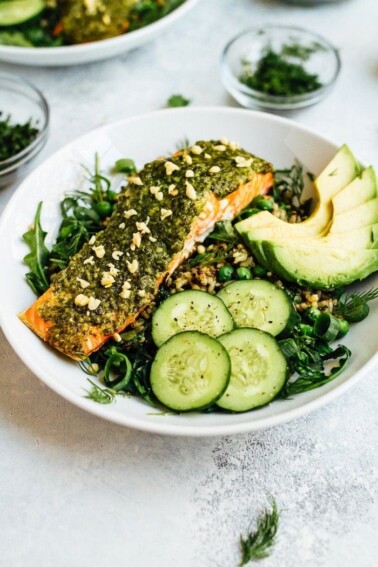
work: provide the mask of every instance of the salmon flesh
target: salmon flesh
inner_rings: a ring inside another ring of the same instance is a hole
[[[155,297],[162,283],[192,252],[196,244],[203,241],[219,220],[232,220],[256,195],[267,193],[273,182],[272,165],[242,149],[238,145],[224,141],[201,141],[167,159],[159,159],[147,164],[137,175],[129,177],[127,186],[120,195],[117,207],[106,228],[93,237],[71,260],[68,266],[54,277],[50,288],[27,309],[19,315],[20,319],[40,337],[61,352],[75,360],[82,360],[98,349],[110,338],[130,325]]]

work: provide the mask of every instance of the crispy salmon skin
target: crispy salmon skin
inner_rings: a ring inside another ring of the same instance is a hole
[[[71,260],[67,268],[55,276],[49,289],[27,309],[19,315],[20,319],[40,337],[61,352],[75,360],[82,360],[95,351],[110,338],[130,325],[154,298],[161,284],[191,253],[196,243],[204,240],[219,220],[232,219],[257,195],[267,193],[273,182],[272,165],[240,148],[237,144],[220,141],[201,141],[167,159],[159,159],[147,164],[137,175],[130,177],[107,227],[90,240]]]

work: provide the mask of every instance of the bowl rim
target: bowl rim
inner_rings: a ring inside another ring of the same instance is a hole
[[[295,26],[275,24],[262,25],[249,27],[231,38],[225,46],[222,52],[220,60],[221,68],[224,79],[230,82],[231,86],[240,92],[261,103],[265,103],[278,108],[284,105],[290,106],[313,99],[318,99],[333,87],[341,71],[341,60],[339,52],[329,40],[320,34],[301,26]],[[250,34],[271,30],[284,30],[305,33],[314,38],[326,48],[328,56],[330,54],[334,56],[336,64],[334,73],[330,80],[317,89],[305,93],[294,95],[274,95],[253,89],[240,81],[231,70],[227,60],[227,56],[232,46],[241,38]]]
[[[14,83],[28,88],[36,94],[41,107],[44,119],[44,125],[38,132],[33,141],[21,151],[4,160],[0,160],[0,167],[5,169],[0,170],[0,176],[2,171],[7,171],[19,165],[19,161],[26,157],[30,153],[32,153],[37,146],[47,137],[50,123],[50,109],[47,101],[41,90],[37,87],[29,80],[19,75],[5,72],[0,72],[0,81],[4,79]],[[7,89],[0,87],[2,91]]]

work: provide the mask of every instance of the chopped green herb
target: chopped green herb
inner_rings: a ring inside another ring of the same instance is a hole
[[[307,49],[307,57],[309,56],[308,49],[297,45],[293,46],[286,45],[280,52],[274,51],[271,47],[267,47],[261,58],[254,68],[248,63],[244,61],[243,65],[244,67],[243,72],[239,78],[242,83],[255,90],[272,95],[283,96],[290,96],[304,94],[319,89],[322,85],[317,74],[309,73],[302,64],[291,61],[289,57],[293,58],[295,52],[297,59],[302,60]]]
[[[257,561],[265,558],[269,556],[276,541],[276,537],[279,525],[279,514],[276,502],[274,498],[270,498],[271,509],[265,509],[260,515],[257,521],[257,525],[254,531],[251,530],[245,538],[241,535],[240,542],[241,553],[242,555],[240,565],[243,566],[252,561]]]
[[[172,107],[170,108],[179,107],[184,107],[189,105],[191,101],[180,94],[173,94],[167,101],[167,107]]]
[[[85,397],[97,403],[102,404],[109,404],[114,401],[117,394],[114,390],[107,388],[102,388],[93,382],[92,380],[88,379],[92,386],[92,390],[86,390],[87,395]]]
[[[35,139],[39,131],[36,127],[32,125],[32,121],[31,119],[27,122],[23,124],[13,123],[10,116],[7,116],[4,120],[1,117],[3,113],[0,110],[0,161],[2,161],[14,156],[29,146]]]

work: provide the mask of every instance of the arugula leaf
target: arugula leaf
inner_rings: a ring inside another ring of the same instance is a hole
[[[244,539],[241,535],[240,541],[240,545],[242,556],[240,565],[243,566],[252,561],[257,561],[268,557],[271,552],[272,548],[276,541],[276,536],[279,525],[279,514],[276,502],[274,498],[270,498],[271,510],[265,509],[260,515],[257,521],[256,531],[250,531]]]
[[[170,108],[179,107],[184,107],[189,105],[191,101],[180,94],[173,94],[167,101],[167,102],[166,106]]]
[[[333,380],[342,373],[346,366],[351,355],[350,351],[345,345],[340,345],[334,350],[325,340],[305,335],[299,336],[295,331],[292,338],[286,339],[279,341],[280,346],[287,360],[291,374],[297,373],[298,377],[289,380],[284,387],[279,396],[286,399],[291,396],[318,388]],[[337,365],[333,367],[328,374],[326,372],[325,363],[331,360],[337,361]]]
[[[47,233],[43,231],[40,220],[42,207],[42,201],[38,205],[34,220],[34,224],[22,237],[24,241],[28,246],[30,251],[23,259],[24,263],[32,270],[25,275],[26,279],[31,288],[38,296],[43,294],[49,287],[49,282],[47,276],[46,269],[49,259],[50,252],[45,245],[45,240]]]

